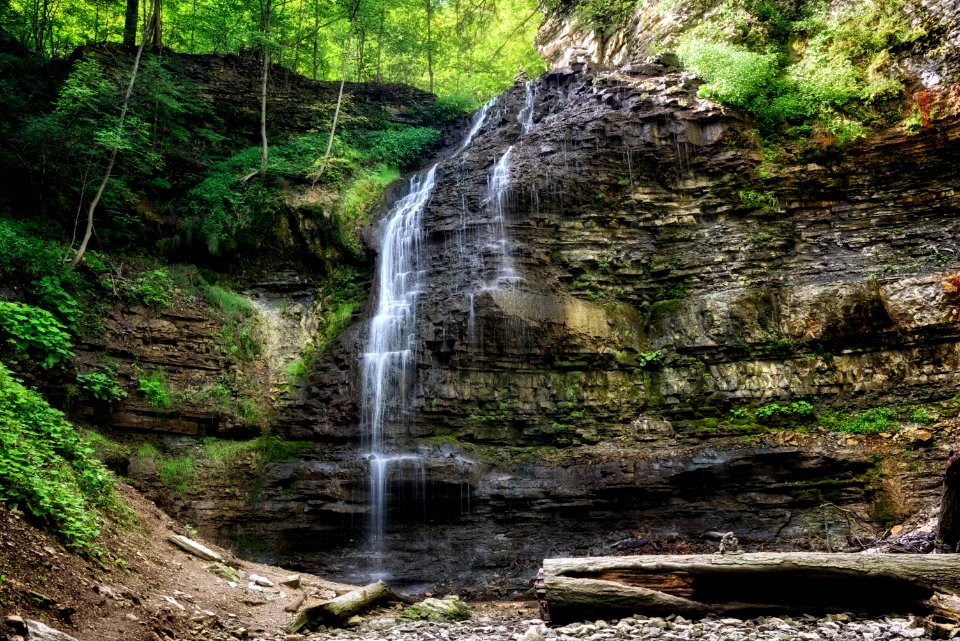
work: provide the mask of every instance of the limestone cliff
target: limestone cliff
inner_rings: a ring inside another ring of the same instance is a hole
[[[521,587],[540,557],[595,552],[613,545],[652,549],[699,547],[708,530],[734,530],[746,547],[842,547],[863,541],[936,499],[940,463],[954,439],[960,381],[957,228],[960,119],[948,114],[912,135],[899,128],[880,131],[835,154],[766,163],[750,121],[697,97],[697,80],[673,66],[641,61],[602,70],[560,66],[526,86],[520,82],[491,105],[471,144],[437,165],[437,185],[422,216],[414,366],[403,377],[410,401],[390,413],[391,436],[424,458],[425,497],[412,497],[420,478],[400,470],[389,479],[388,551],[378,567],[400,581],[462,583],[515,575]],[[245,494],[227,476],[175,499],[172,505],[191,523],[254,554],[355,577],[371,569],[361,547],[370,501],[366,460],[360,459],[360,362],[367,340],[365,320],[349,329],[275,425],[290,436],[315,442],[297,461],[269,464]],[[593,49],[596,62],[618,64],[646,54],[645,43],[625,31]],[[636,11],[636,34],[658,33],[650,24],[662,3],[642,3]],[[926,3],[930,15],[953,21],[950,3]],[[509,187],[494,195],[494,173],[506,165]],[[930,73],[950,78],[950,50]],[[916,64],[935,64],[932,48]],[[676,19],[697,20],[693,1],[689,12]]]

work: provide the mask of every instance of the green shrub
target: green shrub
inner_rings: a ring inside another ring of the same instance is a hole
[[[154,409],[162,411],[169,409],[172,405],[172,399],[168,383],[163,370],[158,369],[150,373],[145,377],[139,379],[138,391],[142,392],[147,401]]]
[[[154,459],[156,464],[158,474],[162,482],[180,496],[185,495],[192,485],[196,472],[195,460],[189,456],[174,456],[176,457]]]
[[[16,276],[26,281],[37,279],[57,273],[63,267],[63,253],[58,245],[37,235],[27,223],[0,218],[0,280],[7,280]]]
[[[440,96],[439,95],[436,101],[430,108],[430,119],[440,124],[471,113],[481,106],[473,95],[463,92],[459,92]]]
[[[78,301],[71,295],[65,291],[58,276],[47,275],[32,283],[32,289],[39,302],[41,307],[56,315],[69,330],[76,332],[81,311]]]
[[[202,289],[203,296],[212,307],[216,315],[222,322],[221,336],[225,353],[246,360],[254,359],[260,353],[260,344],[257,336],[259,324],[259,317],[256,309],[246,297],[216,285],[204,285]]]
[[[77,375],[77,381],[81,388],[88,392],[97,400],[111,406],[116,402],[126,398],[127,394],[115,378],[116,372],[109,367],[101,367],[96,371],[85,374]]]
[[[781,404],[776,402],[758,407],[753,413],[755,418],[761,421],[765,421],[777,417],[807,417],[812,418],[814,414],[814,408],[808,401],[796,401],[794,402]]]
[[[833,431],[855,434],[876,434],[898,427],[893,420],[893,412],[889,409],[882,407],[877,407],[861,411],[853,415],[841,414],[834,417],[829,417],[825,422],[827,428]]]
[[[128,298],[142,303],[148,306],[158,308],[168,308],[173,304],[175,289],[173,280],[165,268],[159,268],[141,274],[127,293]]]
[[[96,540],[99,535],[98,509],[111,507],[115,500],[112,493],[113,479],[101,463],[92,457],[93,451],[65,419],[62,413],[50,407],[38,393],[25,387],[13,377],[8,369],[0,363],[0,502],[19,506],[30,516],[46,524],[72,548],[89,552],[97,552]]]
[[[360,132],[352,134],[349,139],[360,150],[362,163],[381,163],[402,168],[408,167],[420,160],[424,153],[437,144],[440,140],[440,131],[431,127],[400,127],[391,129]]]
[[[35,359],[43,368],[48,369],[72,358],[71,345],[66,329],[50,312],[33,306],[7,301],[0,301],[0,329],[7,337],[7,341],[18,354]]]

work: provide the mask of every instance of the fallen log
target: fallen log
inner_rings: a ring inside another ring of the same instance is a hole
[[[381,580],[324,602],[303,609],[287,627],[287,632],[292,634],[307,628],[315,627],[321,625],[342,626],[351,617],[383,600],[404,600],[395,593]]]
[[[935,593],[960,594],[960,555],[909,555],[802,553],[748,553],[703,555],[658,555],[553,559],[544,559],[542,571],[541,608],[555,624],[590,618],[626,617],[632,614],[702,616],[709,613],[744,616],[767,613],[892,612],[929,612],[929,600]]]

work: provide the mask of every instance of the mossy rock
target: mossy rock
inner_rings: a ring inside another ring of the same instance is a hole
[[[425,620],[437,622],[451,622],[467,620],[471,615],[469,608],[456,595],[450,595],[442,599],[428,598],[405,609],[401,616],[406,619],[417,620]]]

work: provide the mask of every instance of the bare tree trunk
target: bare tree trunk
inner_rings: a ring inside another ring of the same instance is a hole
[[[432,94],[434,90],[433,50],[432,28],[433,0],[426,0],[427,30],[427,56],[429,80],[429,90]]]
[[[125,19],[123,37],[123,45],[131,47],[136,45],[136,40],[139,9],[139,0],[127,0],[126,5]]]
[[[327,146],[319,169],[313,182],[314,186],[325,171],[331,152],[340,110],[341,109],[348,66],[350,42],[354,24],[361,0],[357,0],[351,15],[347,34],[344,41],[343,60],[340,86]]]
[[[376,74],[375,81],[378,83],[382,82],[382,72],[381,68],[382,52],[382,44],[384,32],[385,16],[385,5],[381,4],[377,41],[376,70]]]
[[[153,31],[153,41],[152,45],[154,49],[158,50],[162,48],[163,44],[162,33],[162,0],[154,0]]]
[[[319,29],[319,0],[314,0],[314,28],[313,39],[312,62],[312,78],[315,82],[317,79],[318,65],[318,51]]]
[[[81,244],[73,258],[68,265],[69,269],[74,269],[82,259],[93,233],[94,213],[109,181],[115,164],[119,146],[119,139],[123,134],[123,126],[130,102],[145,44],[147,40],[147,32],[149,21],[145,21],[141,42],[137,50],[129,82],[125,93],[117,126],[117,143],[111,149],[107,167],[103,178],[87,211],[87,222],[85,232]]]
[[[269,151],[266,125],[267,121],[267,92],[270,63],[270,35],[272,4],[272,0],[265,0],[263,21],[264,27],[264,39],[263,68],[261,94],[261,132],[262,148],[261,163],[259,172],[262,178],[266,175],[269,157]]]

